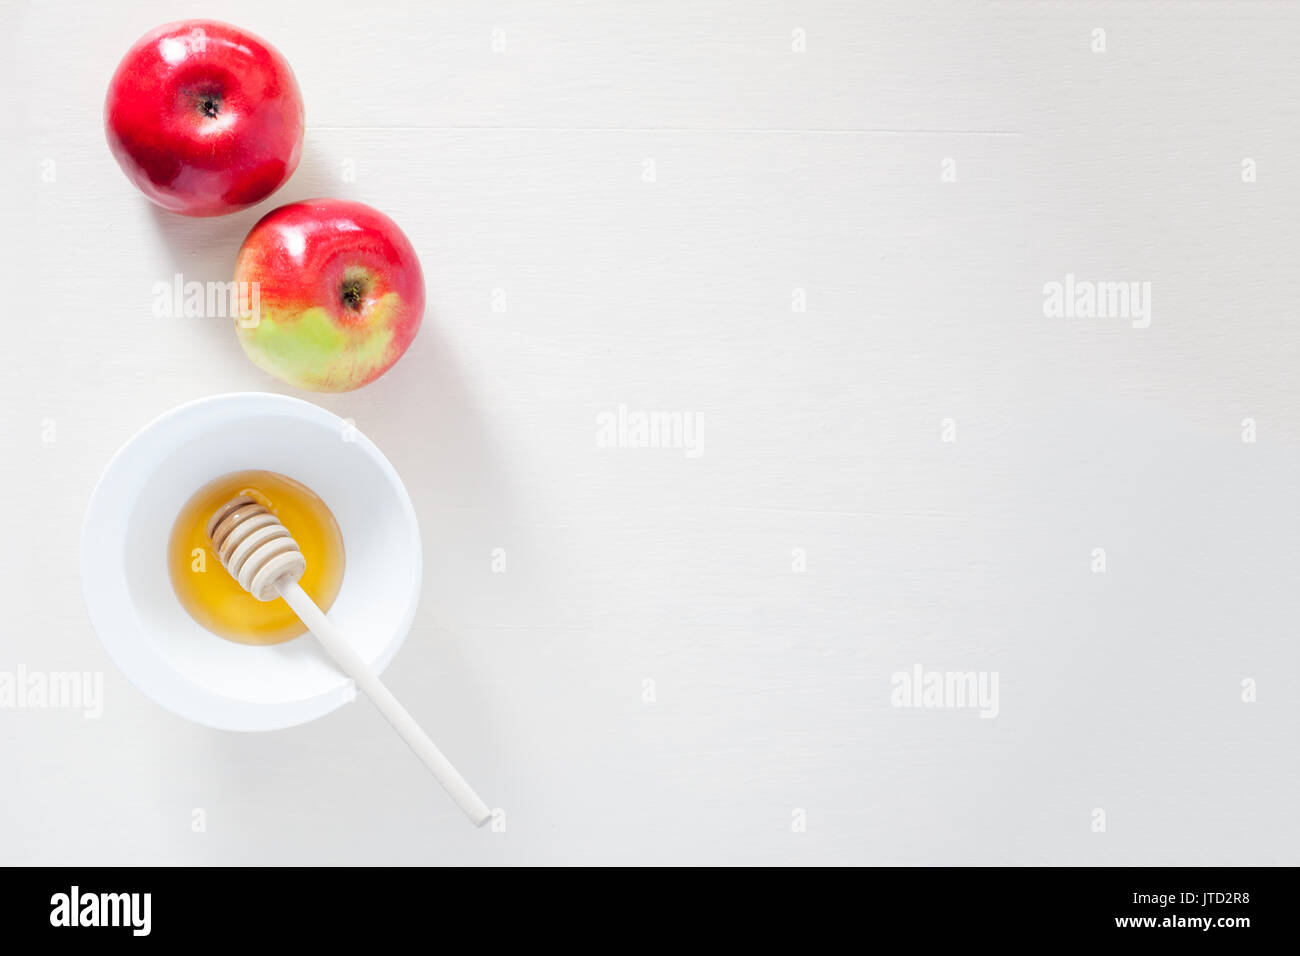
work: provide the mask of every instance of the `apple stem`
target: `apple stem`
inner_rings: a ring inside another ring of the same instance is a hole
[[[363,282],[353,280],[347,280],[342,284],[341,297],[344,305],[355,312],[360,309],[364,296]]]

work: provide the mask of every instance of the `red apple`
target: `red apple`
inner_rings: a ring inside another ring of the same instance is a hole
[[[421,326],[425,299],[423,275],[415,250],[400,228],[385,215],[362,203],[337,199],[317,199],[293,203],[271,211],[253,227],[239,251],[235,271],[238,294],[249,303],[257,302],[256,315],[236,320],[238,338],[249,357],[260,368],[296,387],[316,391],[347,391],[369,383],[387,371],[403,354]]]
[[[265,41],[228,24],[207,20],[189,20],[162,25],[144,36],[126,53],[111,81],[105,105],[105,128],[112,153],[131,181],[151,200],[169,210],[191,216],[213,216],[233,212],[261,201],[291,177],[300,159],[305,116],[297,82],[285,59]]]

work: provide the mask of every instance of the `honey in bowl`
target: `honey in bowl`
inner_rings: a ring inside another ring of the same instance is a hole
[[[323,611],[328,612],[341,587],[345,561],[342,535],[331,512],[316,494],[299,482],[278,473],[256,470],[227,474],[204,485],[183,506],[172,528],[167,557],[171,584],[180,603],[195,621],[216,635],[239,643],[261,645],[277,644],[306,633],[306,628],[282,598],[264,602],[256,600],[225,570],[207,538],[206,525],[214,512],[237,495],[250,495],[278,517],[298,544],[306,560],[306,570],[299,583]]]

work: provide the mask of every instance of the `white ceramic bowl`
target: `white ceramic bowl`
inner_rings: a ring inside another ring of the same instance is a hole
[[[351,697],[351,685],[308,634],[272,647],[243,645],[218,637],[197,624],[180,605],[170,584],[165,553],[172,525],[183,503],[207,481],[235,470],[264,469],[282,473],[310,487],[334,513],[344,540],[346,563],[341,589],[329,613],[377,672],[396,654],[414,618],[422,581],[422,550],[415,511],[396,471],[376,446],[334,414],[302,400],[276,394],[236,393],[202,399],[173,409],[143,428],[112,458],[91,497],[84,522],[80,558],[83,592],[94,629],[116,664],[138,689],[175,713],[211,727],[237,730],[268,730],[300,724],[330,712]]]

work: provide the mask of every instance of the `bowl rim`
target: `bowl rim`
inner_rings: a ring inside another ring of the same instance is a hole
[[[340,429],[346,421],[335,413],[297,397],[269,392],[243,391],[206,396],[177,405],[147,422],[116,450],[102,470],[88,500],[82,524],[78,561],[82,597],[94,632],[116,666],[138,690],[173,713],[209,727],[242,731],[275,730],[305,723],[330,713],[354,696],[346,693],[328,692],[300,700],[265,702],[241,700],[217,694],[174,670],[157,653],[144,635],[127,587],[125,567],[108,572],[103,569],[121,565],[120,547],[125,538],[124,515],[113,512],[121,505],[133,506],[135,498],[121,499],[133,487],[137,489],[148,476],[125,476],[121,470],[129,455],[158,430],[201,412],[228,404],[231,417],[280,413]],[[399,627],[370,664],[376,673],[381,673],[404,643],[414,621],[421,594],[423,554],[418,519],[407,489],[391,462],[367,436],[354,429],[351,438],[378,467],[395,494],[409,535],[410,553],[407,558],[413,584]],[[102,534],[104,528],[122,533]]]

